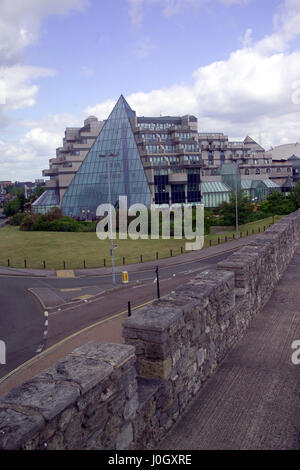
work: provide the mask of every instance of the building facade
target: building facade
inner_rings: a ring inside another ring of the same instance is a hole
[[[50,159],[49,164],[49,169],[43,171],[43,177],[51,177],[46,183],[46,191],[43,195],[43,198],[40,202],[41,208],[41,212],[47,211],[49,207],[60,206],[63,196],[92,146],[95,140],[99,134],[102,128],[104,123],[100,121],[94,116],[89,116],[84,122],[84,126],[80,128],[68,128],[66,129],[62,147],[57,148],[55,158]],[[44,205],[44,211],[42,208]]]
[[[257,142],[248,136],[243,141],[230,142],[227,136],[222,133],[206,133],[198,132],[197,118],[193,115],[153,117],[139,117],[130,107],[122,94],[106,122],[100,122],[95,116],[90,116],[84,123],[84,128],[67,128],[62,148],[57,149],[56,158],[50,160],[50,170],[44,170],[43,175],[51,177],[47,184],[47,191],[32,205],[35,212],[43,212],[54,206],[61,206],[65,214],[78,218],[95,218],[98,205],[108,202],[108,175],[107,158],[110,158],[110,178],[112,203],[117,206],[119,195],[127,196],[129,205],[136,203],[163,207],[204,202],[206,207],[217,207],[219,203],[230,198],[230,194],[235,190],[234,186],[229,184],[220,168],[230,165],[242,180],[240,188],[254,200],[260,199],[257,194],[267,194],[275,189],[279,190],[289,176],[293,174],[292,163],[274,161]]]

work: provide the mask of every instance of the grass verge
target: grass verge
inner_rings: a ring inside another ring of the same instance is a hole
[[[67,232],[28,232],[20,231],[18,227],[6,225],[0,232],[0,265],[18,268],[24,268],[26,259],[26,267],[30,269],[43,269],[45,264],[46,269],[55,270],[64,269],[83,269],[85,261],[85,268],[97,268],[111,265],[110,256],[110,240],[101,241],[97,238],[95,233]],[[119,246],[114,250],[116,265],[130,264],[151,261],[156,260],[156,252],[160,259],[179,255],[184,252],[185,240],[131,240],[116,240],[115,244]],[[239,231],[243,237],[261,232],[273,223],[273,217],[240,226]],[[235,230],[232,226],[232,230],[225,233],[206,235],[205,240],[205,247],[213,246],[219,243],[232,240],[235,235]],[[276,216],[275,223],[280,217]]]

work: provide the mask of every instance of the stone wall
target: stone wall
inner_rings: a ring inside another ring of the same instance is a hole
[[[174,424],[199,391],[202,385],[215,371],[218,365],[236,342],[240,339],[251,320],[264,306],[296,250],[300,237],[300,210],[288,216],[220,263],[216,269],[203,272],[168,296],[139,310],[123,324],[124,345],[90,343],[60,361],[54,366],[20,387],[11,391],[0,400],[0,449],[141,449],[152,448]]]
[[[89,343],[56,363],[53,367],[45,371],[23,385],[8,392],[0,402],[0,449],[125,449],[129,447],[133,439],[132,419],[135,415],[138,402],[134,347],[124,345]]]

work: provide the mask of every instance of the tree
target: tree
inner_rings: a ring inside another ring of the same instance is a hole
[[[25,201],[25,196],[23,192],[22,191],[18,191],[18,193],[16,197],[10,201],[4,204],[3,213],[8,217],[9,217],[19,212],[23,212],[24,211]]]
[[[290,194],[290,199],[296,204],[297,208],[300,208],[300,182],[298,182],[295,187],[291,189]]]
[[[283,192],[278,191],[274,191],[268,195],[267,199],[260,204],[260,211],[261,211],[274,216],[277,215],[285,215],[295,211],[297,208],[296,202],[289,197],[286,197]]]
[[[17,213],[20,212],[21,208],[19,199],[17,198],[14,199],[4,204],[3,211],[4,215],[5,215],[8,217],[12,216]]]
[[[231,197],[229,202],[223,202],[219,207],[219,214],[223,217],[224,225],[228,225],[233,226],[236,224],[236,200],[235,193],[232,193]],[[250,221],[251,221],[251,217],[253,213],[254,206],[246,196],[240,192],[238,196],[238,220],[241,225]]]

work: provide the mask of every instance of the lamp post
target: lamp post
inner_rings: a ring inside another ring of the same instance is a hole
[[[239,239],[239,234],[238,217],[238,185],[237,181],[238,173],[238,165],[236,164],[235,182],[235,202],[236,220],[236,239]]]
[[[116,284],[115,268],[114,261],[114,251],[113,234],[112,221],[111,200],[111,191],[110,170],[110,157],[115,157],[119,155],[117,154],[112,153],[108,153],[105,155],[99,155],[99,158],[106,158],[107,160],[107,170],[108,188],[108,192],[109,212],[110,232],[111,248],[110,252],[111,256],[112,266],[112,284]]]

